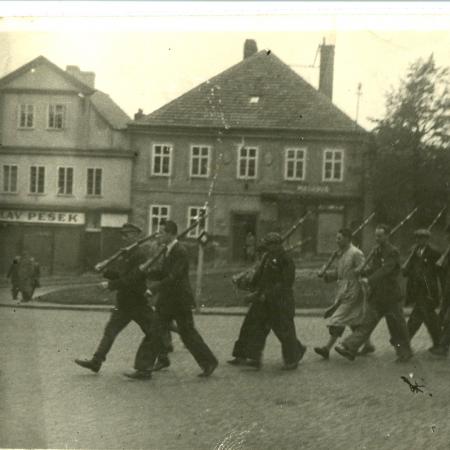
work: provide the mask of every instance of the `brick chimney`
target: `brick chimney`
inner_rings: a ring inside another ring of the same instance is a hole
[[[140,107],[137,112],[134,115],[134,120],[138,120],[142,119],[145,115],[143,112],[143,111]]]
[[[95,73],[93,72],[89,72],[81,71],[78,66],[74,65],[70,65],[66,66],[66,72],[88,86],[93,89],[95,88]]]
[[[258,52],[257,45],[256,41],[252,39],[246,39],[244,45],[244,50],[243,59],[245,59],[249,57]]]
[[[320,47],[320,62],[319,85],[319,91],[326,95],[332,101],[333,87],[334,65],[334,61],[335,45],[326,45],[325,39],[323,39],[323,43]]]

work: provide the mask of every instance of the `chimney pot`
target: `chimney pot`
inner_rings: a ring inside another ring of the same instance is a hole
[[[144,117],[144,114],[142,109],[140,108],[137,110],[139,111],[134,114],[134,120],[138,120]]]
[[[251,39],[246,39],[244,45],[244,52],[243,59],[245,59],[249,57],[258,52],[257,44],[255,40]]]
[[[320,47],[320,60],[319,83],[319,91],[326,95],[332,101],[333,88],[334,68],[334,63],[335,45],[327,45],[324,38],[321,46]]]

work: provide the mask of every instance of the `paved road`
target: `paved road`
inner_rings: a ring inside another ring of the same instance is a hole
[[[258,372],[230,367],[223,363],[210,379],[204,380],[195,376],[199,371],[194,361],[177,339],[172,368],[149,381],[139,382],[124,379],[121,373],[131,367],[135,350],[141,337],[139,329],[132,325],[122,333],[99,376],[86,372],[72,363],[73,358],[91,355],[108,315],[98,312],[52,311],[0,308],[0,447],[95,448],[113,449],[126,448],[211,450],[216,449],[408,449],[449,449],[450,431],[448,427],[448,408],[450,397],[450,362],[432,359],[425,351],[429,341],[423,330],[415,342],[417,354],[414,362],[406,365],[393,364],[394,355],[387,343],[384,323],[373,336],[378,350],[376,356],[361,358],[352,364],[336,354],[329,362],[322,361],[310,349],[298,371],[286,373],[280,371],[279,345],[273,337],[269,338],[263,371]],[[198,327],[221,361],[227,359],[242,318],[202,316],[197,318]],[[321,319],[297,318],[300,337],[310,346],[322,342],[326,336]],[[400,378],[411,373],[415,378],[424,377],[425,392],[414,394]]]

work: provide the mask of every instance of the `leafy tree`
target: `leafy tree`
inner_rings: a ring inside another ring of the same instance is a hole
[[[376,120],[373,132],[376,144],[376,156],[374,161],[372,175],[375,204],[379,217],[383,220],[394,222],[401,218],[413,205],[421,205],[421,212],[418,216],[421,223],[426,224],[439,206],[448,200],[448,182],[450,170],[450,87],[449,68],[438,67],[432,54],[427,60],[420,59],[409,66],[405,77],[400,83],[397,89],[391,89],[386,95],[386,112],[382,119]]]

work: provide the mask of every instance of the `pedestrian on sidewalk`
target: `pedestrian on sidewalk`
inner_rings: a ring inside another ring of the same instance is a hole
[[[389,228],[385,225],[378,225],[375,230],[376,246],[374,250],[374,256],[368,267],[361,273],[360,268],[355,271],[361,274],[360,280],[367,296],[367,307],[362,324],[338,345],[334,348],[338,353],[350,360],[354,360],[358,350],[368,339],[382,318],[385,317],[391,338],[390,342],[394,347],[398,356],[397,362],[407,362],[412,356],[407,328],[402,306],[402,297],[398,279],[400,272],[400,259],[398,249],[389,242]]]
[[[116,305],[112,312],[104,330],[103,336],[92,358],[88,360],[75,359],[75,363],[94,372],[99,371],[118,334],[132,321],[138,324],[145,335],[138,349],[135,358],[134,368],[142,373],[142,378],[151,378],[151,368],[146,363],[145,357],[150,342],[151,330],[154,312],[147,302],[145,294],[147,287],[144,273],[138,267],[147,260],[147,253],[143,247],[138,246],[122,255],[118,271],[106,270],[103,275],[109,280],[100,283],[100,287],[116,291]],[[127,223],[122,226],[121,233],[125,248],[137,241],[141,233],[141,229],[133,224]],[[161,349],[161,357],[167,357]]]
[[[151,281],[147,292],[151,295],[158,295],[155,316],[152,327],[149,350],[146,354],[146,367],[154,367],[156,359],[165,347],[165,340],[171,321],[175,320],[181,340],[198,364],[202,368],[201,377],[209,377],[218,365],[218,361],[195,327],[193,317],[192,308],[195,303],[189,279],[189,262],[186,249],[177,241],[178,229],[176,222],[168,220],[162,223],[161,240],[166,247],[160,269],[149,272]],[[146,377],[146,371],[138,368],[135,372],[127,375],[131,378],[139,379]]]
[[[11,283],[11,288],[12,298],[13,300],[17,300],[20,290],[19,285],[20,287],[19,278],[19,268],[20,256],[15,256],[11,264],[7,273],[7,279],[9,279]]]
[[[335,296],[334,311],[328,319],[327,325],[330,337],[327,343],[321,347],[315,347],[314,351],[325,359],[329,359],[329,353],[331,349],[344,332],[345,327],[349,327],[353,332],[362,323],[364,315],[365,309],[363,294],[355,269],[362,266],[365,260],[363,252],[351,243],[352,233],[350,229],[344,228],[339,230],[336,236],[336,241],[338,248],[338,259],[336,268],[328,271],[324,274],[324,282],[337,282],[337,288]],[[370,342],[370,337],[359,353],[364,354],[372,353],[375,349]]]
[[[16,285],[21,295],[21,302],[27,303],[31,301],[34,289],[35,266],[32,258],[26,249],[24,249],[18,261],[17,266],[17,283]]]

